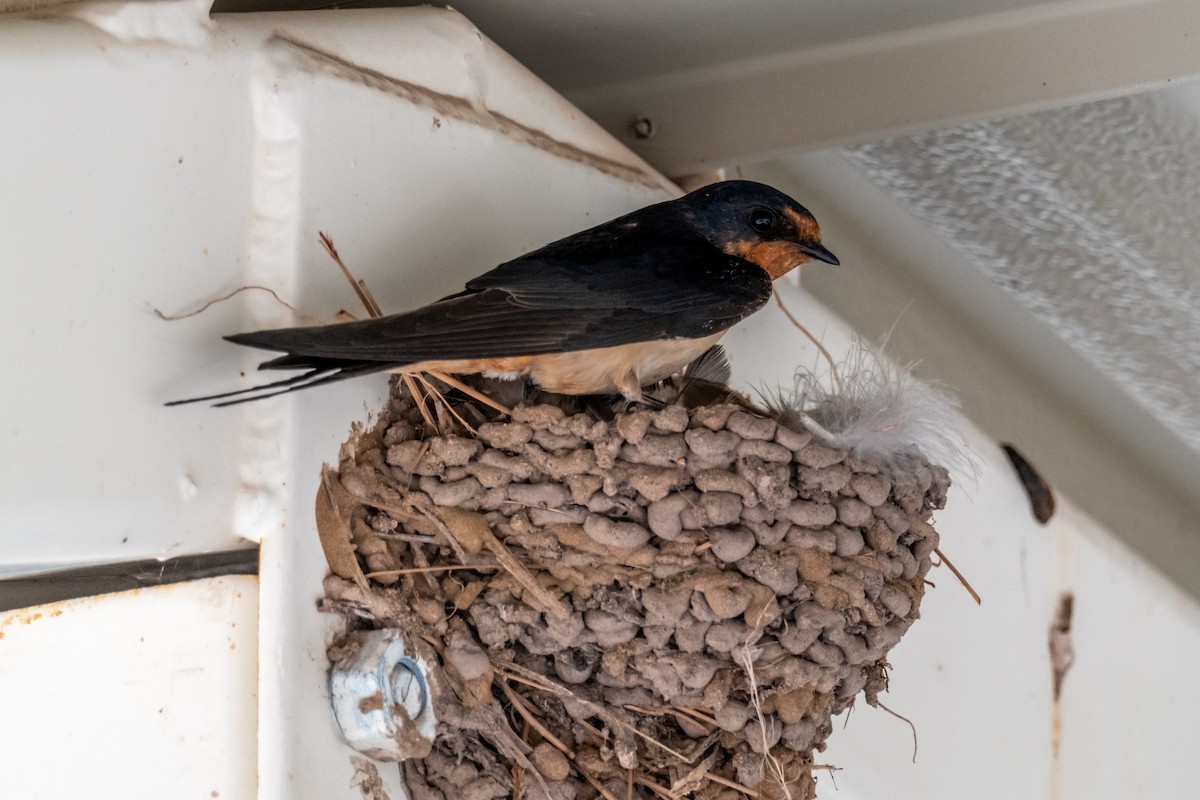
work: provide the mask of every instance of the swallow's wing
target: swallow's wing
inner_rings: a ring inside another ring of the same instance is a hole
[[[529,256],[504,265],[468,283],[467,291],[410,312],[348,324],[256,332],[228,337],[231,341],[290,354],[267,364],[272,368],[311,366],[317,360],[384,363],[393,366],[421,361],[501,357],[575,351],[670,338],[699,338],[722,331],[755,311],[769,300],[772,284],[766,272],[754,264],[726,255],[706,245],[680,244],[639,250],[636,254],[597,258],[587,261]]]
[[[225,337],[236,343],[285,353],[260,365],[260,369],[291,369],[305,372],[265,385],[170,403],[222,400],[217,406],[239,403],[423,361],[490,358],[568,352],[674,338],[701,338],[726,329],[763,306],[771,296],[771,281],[766,272],[754,264],[723,254],[704,243],[649,244],[618,235],[607,242],[593,240],[606,235],[603,226],[507,263],[468,283],[466,291],[410,312],[351,323],[252,332]]]

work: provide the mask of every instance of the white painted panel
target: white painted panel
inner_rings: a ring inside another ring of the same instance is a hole
[[[228,800],[249,800],[257,796],[256,765],[257,704],[256,689],[258,582],[253,576],[224,577],[44,605],[0,615],[0,783],[0,796],[25,800],[83,797],[155,800],[165,796]]]

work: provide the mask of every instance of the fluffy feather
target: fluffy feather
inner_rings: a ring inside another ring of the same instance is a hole
[[[941,389],[914,377],[911,365],[897,365],[857,338],[837,370],[798,368],[792,388],[768,393],[763,399],[781,424],[809,428],[829,445],[850,451],[857,457],[891,469],[900,469],[917,454],[959,476],[978,476],[977,462],[963,430],[958,401]]]

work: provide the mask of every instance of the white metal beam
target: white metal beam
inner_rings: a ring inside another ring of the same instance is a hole
[[[710,63],[702,67],[568,92],[567,97],[664,173],[679,175],[736,163],[748,163],[788,153],[863,142],[912,131],[1054,107],[1162,87],[1200,75],[1200,4],[1192,0],[1125,0],[1121,2],[1066,2],[995,14],[746,60]],[[653,122],[654,135],[641,140],[632,133],[632,122],[641,117]]]

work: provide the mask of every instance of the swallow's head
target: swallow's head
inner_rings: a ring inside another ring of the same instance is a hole
[[[835,265],[839,263],[838,259],[821,244],[819,226],[810,212],[790,197],[769,186],[751,181],[735,180],[712,184],[687,195],[678,202],[686,209],[694,228],[712,244],[726,253],[757,264],[775,279],[804,263],[814,259]]]

